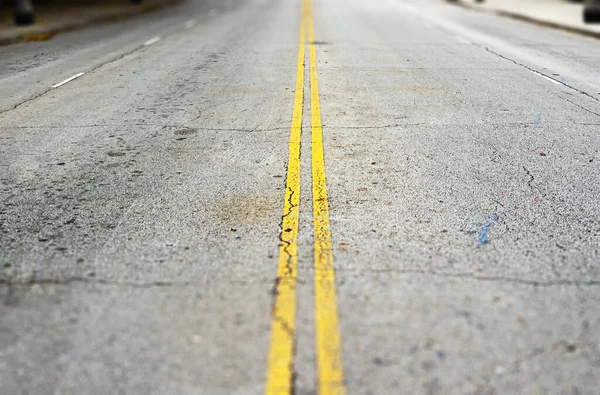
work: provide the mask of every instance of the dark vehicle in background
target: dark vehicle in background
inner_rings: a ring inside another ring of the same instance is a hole
[[[14,0],[14,10],[13,12],[14,16],[15,24],[20,25],[31,25],[34,21],[33,8],[31,0]]]
[[[600,0],[587,0],[584,9],[583,18],[586,23],[600,23]]]

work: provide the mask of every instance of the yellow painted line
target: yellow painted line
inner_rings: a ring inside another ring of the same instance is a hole
[[[294,387],[295,322],[296,308],[297,245],[300,196],[300,157],[303,108],[304,63],[306,50],[305,40],[308,33],[309,49],[310,91],[312,135],[312,174],[314,229],[315,300],[318,391],[320,395],[346,395],[341,355],[341,344],[338,318],[329,213],[324,160],[323,138],[318,85],[316,53],[314,42],[314,26],[311,0],[304,0],[301,21],[295,96],[289,147],[289,155],[277,281],[275,289],[276,294],[272,314],[271,340],[265,394],[279,394],[292,395]]]
[[[305,0],[308,8],[308,32],[310,63],[310,87],[312,138],[312,175],[313,197],[314,233],[315,302],[318,391],[319,395],[343,395],[347,392],[345,388],[341,353],[341,345],[336,296],[335,278],[329,215],[329,207],[326,186],[322,127],[318,84],[316,52],[314,34],[314,25],[311,0]]]
[[[304,70],[307,8],[304,3],[301,20],[300,37],[298,56],[296,85],[291,129],[290,134],[288,167],[286,181],[286,191],[285,195],[277,276],[277,282],[275,288],[275,299],[272,309],[271,340],[268,361],[265,394],[269,395],[278,394],[292,395],[293,390],[295,342],[296,290],[297,258],[297,248],[300,194],[300,158],[304,86]]]

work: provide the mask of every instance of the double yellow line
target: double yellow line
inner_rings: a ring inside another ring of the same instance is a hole
[[[289,146],[289,155],[278,267],[271,333],[271,340],[265,394],[292,394],[294,389],[295,322],[296,310],[297,245],[300,202],[300,163],[305,71],[306,43],[308,38],[311,117],[312,179],[314,231],[315,307],[318,389],[319,395],[345,395],[345,390],[341,354],[341,344],[339,330],[329,213],[324,160],[323,139],[319,96],[313,14],[311,0],[303,0],[298,57],[296,86]]]

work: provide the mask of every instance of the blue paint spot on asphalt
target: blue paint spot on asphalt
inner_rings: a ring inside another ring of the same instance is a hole
[[[540,112],[538,115],[537,119],[536,119],[535,123],[536,127],[538,125],[540,125],[542,117],[542,113]]]
[[[487,239],[488,235],[491,230],[493,226],[497,221],[499,217],[495,214],[489,214],[487,215],[486,220],[481,229],[479,233],[478,238],[477,240],[479,244],[484,245],[488,243]]]
[[[561,75],[560,82],[562,83],[566,82],[565,81],[564,77],[562,76]]]

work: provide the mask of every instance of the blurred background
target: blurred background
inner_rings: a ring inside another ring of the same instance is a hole
[[[34,41],[47,39],[56,33],[83,27],[92,24],[117,20],[157,9],[166,6],[177,4],[180,0],[106,0],[102,1],[86,0],[41,0],[37,1],[25,0],[5,0],[0,2],[0,44],[18,41]]]
[[[175,4],[185,0],[107,0],[103,1],[85,0],[0,0],[0,44],[21,41],[34,41],[47,39],[56,33],[82,27],[90,24],[111,21],[154,10],[158,8]],[[600,19],[600,0],[439,0],[455,3],[459,5],[486,10],[505,15],[595,35],[600,34],[600,28],[596,27]]]

